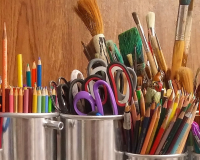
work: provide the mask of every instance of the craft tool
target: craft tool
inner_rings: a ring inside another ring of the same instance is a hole
[[[55,103],[56,103],[56,92],[54,87],[52,91],[52,96]],[[53,102],[52,105],[52,112],[56,111],[55,110],[55,107],[53,106]]]
[[[171,121],[175,115],[176,110],[179,102],[179,96],[178,94],[175,98],[173,108],[172,106],[172,110],[171,114],[169,118],[169,122],[171,122]]]
[[[178,116],[174,116],[170,123],[163,136],[161,139],[161,140],[156,150],[155,154],[158,155],[160,152],[165,142],[171,131],[173,132],[172,127],[173,127],[176,120],[176,117]]]
[[[160,118],[161,108],[161,106],[159,106],[158,109],[158,111],[155,124],[153,130],[148,144],[147,149],[145,153],[148,154],[149,154],[151,148],[155,137],[156,136],[156,132]]]
[[[183,118],[185,114],[185,113],[183,110],[175,122],[173,127],[172,130],[174,132],[170,132],[163,146],[162,147],[161,152],[160,150],[160,154],[166,154],[166,152],[175,135],[182,122]]]
[[[13,89],[14,88],[10,87],[9,101],[9,112],[12,113],[14,112],[14,105],[13,107],[14,103],[14,98],[13,93]]]
[[[167,112],[167,107],[168,99],[166,99],[164,105],[162,106],[160,118],[157,129],[156,134],[156,136],[158,132],[160,127],[161,127],[162,124]]]
[[[142,124],[141,134],[140,134],[137,147],[136,154],[139,154],[140,153],[145,139],[149,124],[150,113],[150,109],[149,107],[146,111]]]
[[[191,37],[192,23],[193,10],[194,4],[194,0],[191,0],[188,11],[186,24],[185,33],[185,45],[183,57],[182,62],[182,66],[186,67],[188,55],[190,51],[190,39]]]
[[[167,107],[168,109],[170,107],[173,101],[174,94],[173,89],[168,100]]]
[[[131,66],[130,62],[137,61],[138,66],[140,65],[141,67],[137,69],[140,70],[144,69],[145,65],[144,61],[144,57],[142,49],[142,41],[140,37],[140,35],[136,27],[134,27],[118,35],[119,45],[120,50],[124,60],[124,62],[128,67],[129,65]],[[135,58],[136,55],[136,60]],[[132,66],[134,66],[133,64]],[[137,71],[136,69],[135,71]]]
[[[42,86],[42,66],[40,56],[38,60],[37,71],[37,86],[40,87]]]
[[[132,143],[133,141],[132,146],[132,153],[136,153],[137,143],[138,145],[139,133],[139,129],[141,121],[140,120],[140,114],[138,114],[136,120],[135,128],[134,129],[133,139]]]
[[[157,74],[158,70],[157,69],[152,55],[148,44],[145,36],[144,33],[143,29],[137,14],[134,12],[132,14],[134,20],[136,24],[140,35],[143,43],[144,48],[146,53],[151,66],[151,69],[153,76]]]
[[[5,88],[7,88],[7,40],[6,25],[4,21],[3,37],[2,48],[3,46],[2,61],[2,73],[3,71],[2,76],[2,112],[5,112],[6,111],[5,104]]]
[[[27,87],[31,87],[31,73],[30,69],[29,64],[27,64],[26,77]]]
[[[131,114],[132,120],[133,128],[135,128],[136,119],[137,117],[137,113],[136,109],[133,98],[132,97],[131,104]]]
[[[88,61],[92,60],[92,59],[88,51],[86,46],[82,40],[81,43],[84,49],[84,51],[83,51]]]
[[[185,97],[183,93],[178,104],[178,106],[176,110],[176,115],[179,115],[181,111],[183,105],[184,99]]]
[[[156,106],[155,102],[153,102],[150,107],[151,111],[150,109],[150,117],[152,117],[154,113],[154,111],[156,107]]]
[[[53,104],[52,103],[50,95],[48,98],[48,113],[51,113],[52,111]],[[50,88],[50,90],[51,90],[51,89]]]
[[[140,110],[142,118],[144,115],[145,117],[145,101],[143,95],[143,94],[140,89],[140,96],[141,94],[140,101]]]
[[[106,44],[105,36],[103,35],[104,31],[103,22],[101,14],[96,0],[79,0],[78,2],[77,0],[77,5],[75,8],[75,10],[77,14],[84,23],[92,36],[93,37],[91,42],[93,46],[94,50],[92,54],[94,58],[94,54],[97,53],[99,54],[99,58],[104,60],[107,63],[109,63],[109,58],[107,54],[106,46],[105,42]],[[89,15],[91,16],[88,16]]]
[[[155,154],[155,152],[159,144],[162,137],[167,126],[167,118],[165,118],[159,130],[154,142],[151,149],[149,154],[151,155]]]
[[[48,102],[49,104],[48,99],[48,91],[46,86],[45,91],[45,113],[48,113]]]
[[[24,106],[23,111],[25,113],[29,113],[29,89],[28,91],[27,87],[24,87],[24,104],[23,102]]]
[[[42,100],[41,105],[41,113],[45,113],[46,103],[46,93],[45,88],[42,89],[41,98],[41,102]]]
[[[28,109],[28,113],[32,113],[33,109],[32,110],[33,106],[33,88],[27,88],[29,91],[29,96],[28,101],[29,99]]]
[[[19,89],[18,100],[18,113],[23,113],[23,93],[22,88]]]
[[[186,23],[188,11],[189,3],[190,5],[190,0],[180,0],[179,3],[179,9],[176,28],[176,33],[174,46],[173,53],[172,61],[171,74],[171,79],[173,80],[177,71],[178,71],[182,64],[183,55],[185,43],[185,33]]]
[[[10,88],[6,88],[5,91],[5,112],[9,112],[9,100]]]
[[[17,71],[18,75],[18,87],[23,87],[23,76],[22,72],[23,74],[22,69],[22,54],[18,54],[17,57],[17,61],[18,73]]]
[[[14,113],[17,113],[18,111],[18,90],[19,89],[15,88],[14,95]]]
[[[37,113],[37,92],[36,87],[34,87],[33,94],[32,107],[32,113]]]
[[[126,150],[127,152],[131,152],[131,119],[130,106],[127,104],[126,103],[124,115],[124,120],[123,127],[125,132],[126,138],[126,148],[127,146]]]
[[[158,111],[158,108],[156,108],[150,122],[150,124],[148,128],[147,135],[146,133],[145,139],[143,144],[142,149],[140,153],[141,154],[145,154],[146,152],[146,151],[150,138],[155,124]]]
[[[36,70],[36,64],[34,60],[31,73],[31,79],[32,87],[36,86],[35,85],[36,82],[37,84],[37,79],[36,75],[37,77]]]
[[[42,105],[42,101],[41,92],[40,88],[38,88],[37,93],[37,113],[41,113],[42,109],[41,107]]]

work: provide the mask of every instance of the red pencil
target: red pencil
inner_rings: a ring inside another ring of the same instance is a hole
[[[37,82],[36,71],[36,65],[35,60],[33,63],[31,75],[31,80],[32,86],[33,88],[36,82]]]

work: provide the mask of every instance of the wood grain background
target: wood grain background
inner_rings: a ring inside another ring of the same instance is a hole
[[[85,74],[86,72],[87,61],[82,50],[81,40],[87,43],[91,38],[91,37],[88,31],[77,15],[74,13],[73,8],[76,4],[76,0],[0,0],[0,30],[1,32],[5,21],[7,25],[8,43],[8,80],[10,85],[17,85],[16,62],[16,56],[19,52],[23,54],[23,72],[25,75],[26,65],[28,62],[32,67],[32,62],[40,56],[42,60],[44,77],[43,75],[43,85],[48,85],[49,80],[56,79],[60,76],[64,76],[69,80],[72,69],[77,69]],[[119,34],[135,26],[131,14],[134,10],[138,13],[146,33],[147,33],[145,15],[150,11],[156,12],[156,30],[160,40],[168,65],[171,66],[171,61],[175,32],[175,27],[178,9],[178,0],[142,0],[97,0],[104,20],[105,34],[107,40],[112,38],[118,45],[118,34]],[[200,49],[200,9],[199,11],[200,1],[195,0],[194,14],[193,19],[193,25],[191,47],[191,54],[188,60],[188,66],[192,68],[195,72],[199,65],[200,59],[198,52]],[[2,62],[1,55],[0,57],[0,64]],[[0,48],[2,48],[2,43],[0,43]],[[0,69],[0,74],[3,72]],[[0,31],[0,37],[2,34]]]

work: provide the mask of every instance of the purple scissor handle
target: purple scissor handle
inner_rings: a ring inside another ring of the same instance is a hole
[[[109,96],[110,94],[110,99],[112,107],[113,113],[114,115],[118,115],[118,110],[115,99],[113,92],[111,88],[108,84],[108,83],[102,80],[98,80],[94,85],[93,88],[95,99],[98,110],[99,113],[103,115],[104,115],[104,112],[103,107],[99,93],[99,92],[98,88],[102,85],[105,85],[108,91]]]
[[[79,110],[77,107],[77,104],[80,99],[84,99],[88,100],[89,104],[90,103],[92,111],[95,111],[95,100],[94,99],[88,92],[84,91],[79,91],[81,92],[78,92],[74,98],[73,104],[75,112],[79,115],[88,115],[84,113],[83,113],[80,111]]]

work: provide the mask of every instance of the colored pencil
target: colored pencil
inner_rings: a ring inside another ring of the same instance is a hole
[[[33,91],[33,95],[32,106],[32,113],[37,113],[37,93],[36,86]]]
[[[183,93],[178,104],[178,106],[176,110],[176,115],[179,115],[181,111],[183,105],[184,99],[185,97]]]
[[[37,80],[36,73],[36,65],[35,60],[33,63],[31,75],[31,79],[32,87],[34,87],[36,82],[37,82],[36,78]]]
[[[164,141],[164,145],[163,145],[161,150],[160,153],[162,155],[164,155],[166,152],[176,133],[182,121],[185,114],[185,113],[186,112],[182,111],[178,118],[176,120],[172,129],[173,132],[170,132],[165,142]]]
[[[151,149],[149,154],[151,155],[155,154],[157,148],[163,135],[165,130],[167,126],[167,118],[165,118],[160,128],[157,136],[156,137]]]
[[[37,71],[37,86],[40,87],[42,86],[42,66],[40,56],[38,60]]]
[[[156,107],[156,106],[155,102],[153,102],[150,107],[151,108],[150,113],[150,117],[152,117],[154,113],[154,111]]]
[[[28,109],[28,113],[32,113],[33,99],[33,89],[31,88],[27,88],[29,91],[29,102]]]
[[[154,113],[151,119],[150,124],[148,128],[147,135],[146,133],[145,139],[143,144],[142,149],[140,153],[141,154],[145,154],[146,152],[146,151],[150,138],[155,124],[158,111],[158,108],[156,108]]]
[[[53,88],[52,93],[53,101],[54,99],[55,104],[57,104],[56,97],[56,93],[55,88]],[[52,102],[52,112],[56,111],[55,110],[55,108]]]
[[[174,132],[172,131],[172,127],[173,127],[176,120],[176,117],[178,116],[174,116],[170,123],[163,136],[161,140],[155,153],[157,156],[159,154],[165,142],[171,131]]]
[[[134,96],[133,96],[136,109],[137,114],[141,113],[140,112],[140,108],[139,110],[140,107],[139,106],[138,99],[136,93],[136,91],[134,91]]]
[[[41,109],[42,101],[41,101],[42,99],[41,95],[41,91],[42,90],[38,89],[37,94],[37,113],[41,113]]]
[[[29,91],[26,86],[25,88],[24,86],[24,113],[28,113],[29,101]]]
[[[131,104],[131,114],[132,120],[133,128],[135,128],[136,119],[137,117],[137,113],[136,109],[133,98],[132,97]]]
[[[22,54],[18,54],[17,57],[17,61],[18,73],[17,71],[18,75],[18,87],[23,87],[23,76],[22,72],[23,74],[22,69]]]
[[[173,105],[171,114],[169,118],[169,123],[170,123],[175,114],[176,110],[178,106],[179,100],[179,96],[177,93],[177,96],[175,98],[174,105]]]
[[[123,128],[125,132],[126,140],[126,150],[127,152],[131,152],[131,120],[130,105],[129,107],[128,102],[125,107],[124,118]]]
[[[45,91],[45,113],[48,113],[48,102],[49,104],[48,99],[48,91],[46,86]]]
[[[41,113],[45,113],[46,104],[45,100],[46,102],[46,93],[45,88],[42,89],[41,102],[42,100],[41,105]]]
[[[14,106],[13,108],[14,104],[14,98],[13,93],[13,89],[11,86],[10,90],[9,99],[9,112],[12,113],[14,112]]]
[[[149,107],[146,111],[143,122],[142,121],[142,126],[141,133],[139,139],[137,148],[136,152],[138,155],[141,151],[144,141],[144,139],[145,139],[149,124],[150,113],[150,109]]]
[[[9,100],[10,88],[6,88],[5,91],[5,112],[9,112]]]
[[[52,111],[53,104],[52,103],[51,97],[49,95],[48,100],[48,113],[51,113]],[[50,88],[50,90],[51,90],[51,89]]]
[[[141,116],[145,116],[145,101],[143,95],[143,94],[140,89],[140,96],[141,94],[140,101],[140,106]]]
[[[168,109],[170,107],[172,102],[173,102],[174,93],[172,89],[172,91],[171,94],[168,100],[167,107]]]
[[[139,133],[139,129],[141,121],[140,118],[140,114],[138,114],[136,120],[136,122],[133,136],[132,151],[132,153],[136,153],[137,144],[138,144]]]
[[[18,111],[18,90],[19,89],[15,88],[14,95],[14,113],[17,113]]]
[[[18,113],[23,113],[23,95],[22,88],[19,89],[18,100]]]
[[[31,74],[29,64],[27,64],[26,76],[27,86],[27,87],[31,87]]]
[[[4,22],[3,37],[3,41],[2,48],[3,46],[2,61],[2,73],[3,71],[2,76],[2,112],[5,112],[6,111],[5,106],[5,88],[7,88],[7,36],[6,29],[6,25]]]
[[[149,154],[151,148],[155,137],[156,136],[156,132],[160,118],[161,108],[159,105],[158,110],[158,111],[155,124],[154,127],[154,128],[151,135],[148,146],[147,147],[146,154]]]

